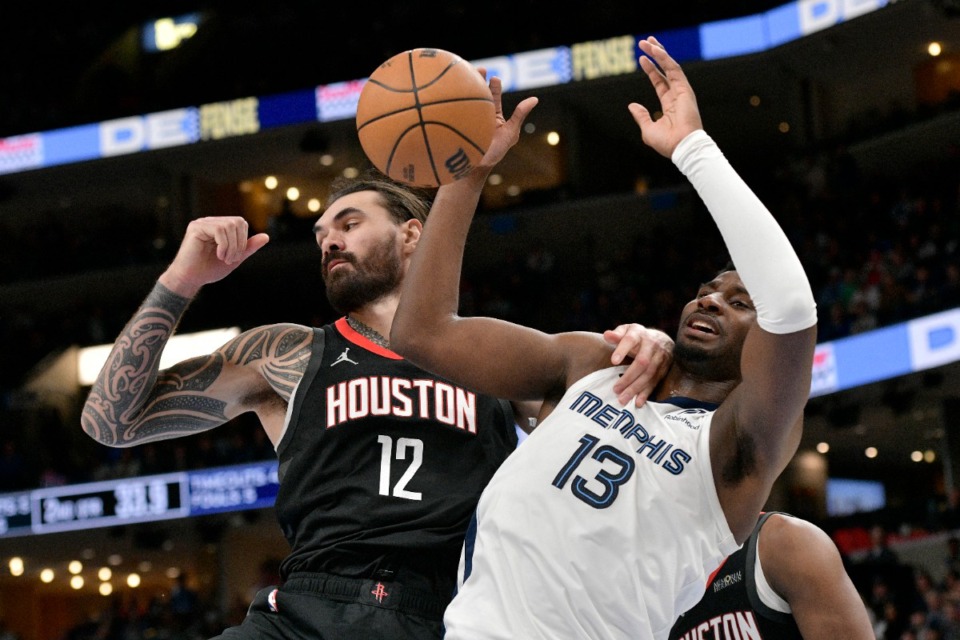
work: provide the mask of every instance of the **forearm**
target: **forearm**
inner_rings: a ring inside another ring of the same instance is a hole
[[[813,326],[817,320],[814,296],[802,265],[788,239],[772,215],[736,172],[710,137],[701,129],[688,135],[673,152],[672,160],[690,181],[714,218],[737,270],[756,307],[758,324],[766,331],[777,334],[793,333]]]
[[[136,417],[146,404],[157,379],[161,354],[190,302],[188,298],[175,294],[158,282],[117,339],[87,398],[81,414],[81,426],[89,436],[108,446],[127,446],[133,442],[124,432],[136,422]]]
[[[479,201],[483,179],[479,176],[468,176],[462,180],[439,189],[403,284],[401,299],[391,330],[391,345],[396,349],[415,349],[415,342],[419,336],[429,339],[436,335],[444,323],[454,318],[458,311],[461,270],[467,236]]]

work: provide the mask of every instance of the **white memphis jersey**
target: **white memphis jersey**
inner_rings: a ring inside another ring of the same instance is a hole
[[[583,639],[601,640],[666,638],[677,616],[698,603],[710,575],[737,546],[720,506],[712,476],[709,452],[709,431],[715,406],[687,399],[646,403],[642,408],[620,406],[611,387],[625,368],[621,366],[593,372],[570,387],[554,411],[501,466],[483,493],[461,557],[459,591],[444,615],[445,640],[514,639],[534,640]]]

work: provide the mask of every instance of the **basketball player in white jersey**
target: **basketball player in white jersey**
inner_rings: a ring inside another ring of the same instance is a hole
[[[551,335],[491,318],[457,316],[458,284],[466,237],[487,175],[519,138],[520,126],[538,99],[521,100],[509,121],[501,117],[494,141],[479,167],[462,179],[439,190],[407,276],[390,337],[395,349],[417,365],[481,392],[514,399],[545,398],[538,428],[501,466],[483,492],[463,550],[459,590],[444,615],[445,639],[666,639],[676,618],[700,599],[710,574],[748,538],[776,480],[795,452],[801,436],[803,411],[809,393],[816,332],[816,306],[805,272],[783,231],[703,130],[695,95],[680,67],[653,37],[640,42],[642,66],[659,98],[663,116],[654,122],[645,106],[628,105],[646,144],[674,162],[695,187],[718,227],[736,268],[708,277],[682,312],[671,369],[643,407],[629,406],[613,389],[623,368],[609,366],[610,348],[592,335],[577,332]],[[502,86],[496,78],[489,81],[498,105]]]

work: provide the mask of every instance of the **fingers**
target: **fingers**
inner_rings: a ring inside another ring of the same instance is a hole
[[[632,400],[637,408],[642,406],[653,392],[665,374],[668,360],[663,352],[653,350],[648,357],[637,357],[625,370],[614,389],[621,405],[627,406]]]
[[[642,69],[646,74],[650,80],[658,97],[662,99],[665,94],[669,91],[670,87],[667,77],[653,61],[650,57],[641,56],[638,61]],[[643,51],[649,55],[653,55],[653,51],[649,46]],[[646,44],[643,40],[641,44]]]
[[[499,120],[503,120],[502,99],[502,80],[497,76],[490,78],[488,85],[492,94],[496,115]]]
[[[537,106],[539,99],[536,97],[528,97],[520,102],[515,108],[511,116],[510,121],[519,129],[529,114]]]
[[[606,341],[611,344],[616,345],[613,353],[611,356],[611,363],[614,365],[619,365],[628,357],[633,349],[636,348],[636,335],[631,335],[628,339],[627,334],[629,325],[619,325],[616,329],[604,331],[603,336]]]
[[[642,406],[668,371],[672,358],[672,341],[662,332],[633,323],[621,325],[612,330],[605,331],[603,335],[606,342],[616,345],[610,361],[615,365],[630,360],[626,369],[613,387],[621,404],[626,406],[632,399],[637,407]]]
[[[660,76],[665,78],[668,83],[677,80],[686,79],[681,67],[665,49],[655,37],[651,36],[645,40],[640,41],[640,48],[654,60],[659,68],[657,71]],[[644,60],[652,67],[654,67],[649,58],[641,58],[641,66]]]
[[[635,121],[640,127],[642,131],[644,127],[653,122],[652,118],[648,110],[643,106],[637,103],[629,103],[628,109]]]
[[[215,244],[215,252],[218,259],[229,265],[235,264],[244,260],[257,250],[266,244],[269,239],[265,234],[259,234],[251,244],[248,240],[249,225],[244,218],[237,216],[214,216],[197,219],[191,222],[190,229],[200,241]]]
[[[241,261],[246,259],[267,244],[270,239],[267,233],[259,233],[246,240],[246,248],[242,254]]]

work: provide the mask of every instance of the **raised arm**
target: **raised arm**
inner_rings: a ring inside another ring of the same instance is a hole
[[[711,433],[711,450],[718,493],[732,528],[741,540],[748,535],[772,485],[795,452],[801,436],[803,409],[809,395],[816,334],[816,310],[810,284],[788,239],[768,210],[737,174],[709,136],[702,129],[696,99],[682,69],[652,37],[639,43],[646,56],[640,60],[660,99],[663,117],[654,122],[645,108],[635,103],[629,106],[647,144],[672,160],[694,186],[716,223],[756,312],[756,324],[746,337],[741,356],[741,381],[716,412]]]
[[[502,114],[500,79],[492,77],[490,85],[497,108],[498,126],[492,143],[480,165],[461,179],[439,189],[404,281],[400,303],[392,325],[390,342],[393,349],[420,366],[485,393],[515,400],[548,399],[558,396],[571,378],[602,366],[608,366],[613,348],[600,335],[584,332],[552,336],[539,331],[493,318],[479,317],[461,317],[457,314],[462,261],[466,239],[487,177],[492,169],[517,142],[523,121],[536,104],[535,97],[520,102],[508,121]],[[578,354],[579,360],[573,360],[572,354]]]
[[[268,241],[264,233],[247,239],[247,224],[241,217],[201,218],[191,222],[177,256],[118,337],[82,408],[81,426],[89,436],[107,446],[126,447],[150,441],[178,437],[213,428],[250,409],[259,412],[269,435],[279,434],[282,425],[276,421],[276,403],[286,403],[310,353],[311,330],[293,325],[279,325],[249,330],[207,356],[192,358],[159,372],[160,355],[194,296],[203,285],[223,278]]]

